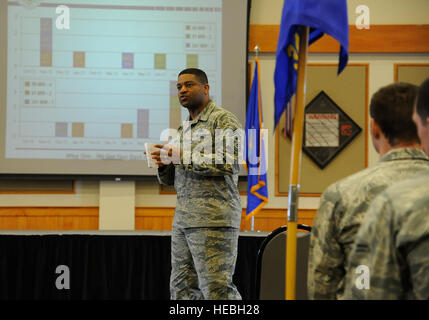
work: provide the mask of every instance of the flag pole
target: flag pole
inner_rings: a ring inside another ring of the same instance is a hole
[[[254,48],[255,55],[255,59],[257,59],[259,55],[259,50],[260,50],[258,45],[257,44]],[[254,215],[252,215],[251,220],[251,231],[254,231]]]
[[[299,200],[300,178],[300,168],[302,152],[302,147],[304,120],[305,94],[307,57],[309,31],[309,27],[305,26],[300,26],[299,36],[300,40],[299,47],[297,86],[296,97],[295,118],[293,128],[291,157],[290,180],[288,199],[288,219],[287,230],[286,263],[285,292],[286,300],[295,300],[296,290],[296,274],[297,242],[298,198]]]

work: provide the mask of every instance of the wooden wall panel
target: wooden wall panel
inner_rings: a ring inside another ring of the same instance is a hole
[[[55,207],[24,207],[20,208],[14,207],[2,207],[0,210],[0,230],[98,230],[98,225],[99,211],[98,207],[79,207],[75,208]]]
[[[170,230],[172,224],[174,213],[174,208],[136,208],[135,230]],[[263,209],[260,213],[255,216],[254,230],[266,231],[269,232],[283,225],[287,224],[286,209]],[[312,225],[316,210],[299,210],[299,216],[298,223],[309,225]],[[243,230],[250,230],[251,226],[251,219],[246,219],[245,214],[245,210],[243,208],[241,228]]]
[[[349,25],[349,53],[429,53],[429,24],[424,25],[371,25],[369,30],[364,29],[360,30],[353,25]],[[256,45],[260,46],[260,52],[276,52],[279,33],[279,25],[250,25],[249,30],[249,42],[248,51],[253,52]],[[339,52],[339,44],[335,39],[328,35],[324,35],[322,38],[309,47],[309,53],[335,53]]]
[[[272,231],[279,227],[283,226],[287,224],[287,209],[265,209],[255,216],[254,230],[258,230],[268,232]],[[301,209],[298,213],[298,223],[307,225],[312,226],[314,217],[316,213],[316,210]],[[242,230],[251,230],[251,220],[244,217],[245,211],[243,211],[243,215],[241,227]]]
[[[98,207],[61,208],[39,207],[26,207],[20,208],[4,207],[0,209],[0,230],[98,230],[99,211]],[[174,207],[168,208],[153,207],[147,208],[140,207],[136,208],[135,227],[136,230],[170,230],[172,224],[174,213]],[[281,226],[287,224],[286,213],[286,209],[263,209],[260,213],[255,216],[255,220],[254,229],[269,232]],[[305,210],[299,210],[299,216],[298,223],[306,224],[311,226],[313,221],[316,210]],[[245,215],[245,210],[243,208],[241,230],[250,230],[251,224],[251,218],[247,219]]]
[[[152,207],[144,208],[140,207],[136,208],[135,225],[135,230],[170,230],[172,224],[174,213],[175,208],[160,208]]]

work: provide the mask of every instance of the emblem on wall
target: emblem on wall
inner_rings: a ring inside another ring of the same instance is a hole
[[[305,108],[305,114],[303,150],[322,170],[352,141],[362,130],[323,90],[322,90]]]

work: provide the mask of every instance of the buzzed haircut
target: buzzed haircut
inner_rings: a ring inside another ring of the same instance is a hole
[[[208,84],[208,80],[207,76],[205,72],[197,68],[187,68],[180,72],[178,76],[185,74],[192,74],[196,76],[201,84]]]
[[[429,79],[428,77],[420,86],[418,92],[416,104],[416,111],[417,113],[423,121],[423,123],[426,123],[425,119],[429,117]]]
[[[399,82],[380,88],[372,97],[370,105],[370,115],[380,127],[383,133],[392,147],[400,143],[419,143],[420,141],[417,134],[417,129],[415,124],[412,120],[412,116],[414,105],[418,90],[418,87],[412,84],[401,82]]]

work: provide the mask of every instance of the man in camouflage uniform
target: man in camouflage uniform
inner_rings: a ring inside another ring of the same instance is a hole
[[[242,210],[238,187],[238,178],[239,166],[238,162],[239,144],[236,138],[232,150],[223,151],[224,139],[220,133],[227,131],[234,133],[242,129],[238,119],[230,112],[216,105],[209,97],[209,87],[206,74],[202,70],[190,68],[183,71],[179,74],[177,85],[180,104],[189,110],[189,121],[185,121],[178,130],[182,148],[167,145],[155,145],[163,150],[150,153],[158,164],[158,179],[161,184],[173,185],[177,193],[177,201],[172,230],[171,255],[172,268],[170,282],[171,299],[242,299],[232,280],[236,262],[238,238]],[[167,166],[163,160],[163,153],[168,150],[171,157],[176,151],[177,158]],[[200,137],[204,137],[205,143],[201,149]]]
[[[429,167],[429,161],[425,154],[420,148],[416,127],[412,121],[413,104],[417,91],[417,87],[409,84],[399,83],[381,88],[372,98],[370,106],[371,122],[371,134],[374,146],[381,157],[377,164],[339,181],[328,187],[322,195],[319,208],[314,220],[310,243],[308,278],[308,291],[310,299],[343,299],[344,279],[348,271],[346,267],[348,259],[356,234],[372,200],[375,196],[394,183],[403,180],[409,176]]]
[[[348,267],[350,271],[347,277],[345,288],[345,299],[429,299],[429,171],[427,170],[387,189],[376,198],[368,211],[367,216],[357,235],[355,245],[351,253]],[[420,87],[413,118],[424,150],[429,156],[429,78]],[[367,269],[367,274],[358,274],[354,271],[363,264]],[[361,285],[365,276],[369,276],[366,286]]]

